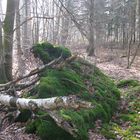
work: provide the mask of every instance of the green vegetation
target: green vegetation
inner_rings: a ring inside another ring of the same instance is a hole
[[[37,136],[38,134],[42,140],[67,140],[65,139],[70,140],[74,140],[74,138],[68,133],[64,130],[59,128],[53,120],[53,118],[52,120],[49,116],[45,119],[47,120],[40,119],[36,119],[36,120],[31,122],[30,125],[27,125],[26,130],[26,132],[31,133],[32,133],[36,132]],[[63,136],[61,137],[56,137],[58,136]]]
[[[39,43],[34,46],[33,45],[33,50],[34,56],[40,58],[44,64],[49,62],[56,58],[60,57],[62,55],[63,58],[65,59],[71,56],[71,52],[66,48],[62,46],[57,46],[55,47],[51,44],[47,42],[43,43]]]
[[[120,88],[127,87],[135,87],[140,85],[139,81],[131,79],[127,80],[122,80],[116,85]]]
[[[120,98],[120,93],[115,85],[112,80],[105,75],[96,67],[81,59],[82,58],[78,58],[70,63],[65,65],[62,69],[46,69],[41,75],[41,79],[39,84],[33,89],[33,93],[30,93],[30,96],[33,96],[37,98],[45,98],[57,96],[61,96],[76,95],[83,100],[92,102],[94,107],[93,109],[81,109],[77,110],[69,109],[62,109],[58,110],[58,114],[66,121],[70,123],[71,125],[75,125],[74,129],[77,136],[75,139],[80,140],[88,140],[88,130],[95,127],[95,121],[99,119],[104,123],[109,121],[112,115],[116,109],[118,101]],[[70,135],[55,124],[55,122],[50,118],[48,114],[45,114],[46,117],[42,117],[42,114],[38,113],[39,118],[29,122],[26,129],[26,132],[31,133],[35,133],[40,136],[42,140],[52,140],[57,138],[59,140],[68,139],[72,140],[72,136]],[[54,47],[48,43],[41,43],[43,44],[38,44],[33,48],[35,56],[40,58],[44,62],[42,63],[47,63],[53,59],[58,57],[62,54],[64,59],[70,56],[71,54],[68,49],[60,47]]]
[[[138,81],[134,80],[123,80],[118,84],[120,88],[121,87],[123,98],[123,102],[125,102],[124,107],[123,109],[117,110],[119,111],[117,116],[116,116],[115,120],[112,120],[109,124],[105,124],[102,128],[100,132],[108,139],[117,139],[117,137],[119,137],[125,140],[139,140],[140,136],[140,99],[139,92],[140,94],[140,84]],[[125,90],[122,89],[125,88]],[[127,90],[126,88],[127,85]]]

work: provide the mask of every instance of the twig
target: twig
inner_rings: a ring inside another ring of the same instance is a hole
[[[38,68],[33,70],[28,74],[22,77],[20,77],[16,79],[5,84],[0,84],[0,90],[2,88],[6,88],[13,84],[13,85],[20,81],[24,79],[32,76],[37,74],[41,72],[45,69],[49,67],[51,67],[57,63],[62,59],[62,56],[60,56],[60,57],[54,60],[49,63],[42,66]]]

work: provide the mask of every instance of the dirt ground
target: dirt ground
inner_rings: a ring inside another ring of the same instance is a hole
[[[125,51],[119,50],[113,50],[101,48],[96,51],[96,58],[87,56],[85,48],[75,48],[77,49],[72,49],[73,53],[79,53],[77,54],[87,60],[93,64],[97,65],[102,71],[112,78],[116,80],[125,79],[136,79],[140,81],[140,56],[137,56],[135,61],[131,68],[132,69],[126,69],[127,65],[127,58],[122,56],[126,54]],[[0,140],[39,140],[39,138],[37,136],[29,134],[29,135],[24,133],[24,124],[19,123],[15,123],[10,125],[9,124],[5,122],[5,126],[1,129],[0,134]],[[106,140],[104,137],[95,133],[91,130],[89,133],[90,140]]]

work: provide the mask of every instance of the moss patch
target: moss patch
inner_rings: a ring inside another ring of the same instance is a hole
[[[43,140],[67,140],[65,139],[70,140],[74,140],[74,138],[68,133],[62,129],[59,128],[53,120],[53,118],[52,120],[49,116],[45,119],[47,120],[39,119],[37,119],[33,121],[32,120],[28,126],[27,124],[26,131],[28,133],[34,133],[34,132]],[[61,137],[56,137],[58,136],[63,136]]]
[[[113,119],[110,123],[103,126],[100,132],[107,138],[110,139],[117,139],[117,137],[119,137],[125,140],[139,140],[140,136],[140,113],[139,115],[140,109],[140,85],[138,81],[132,80],[131,81],[127,80],[123,80],[123,82],[119,82],[122,84],[119,84],[122,90],[122,91],[123,102],[125,102],[124,107],[121,109],[119,111],[114,120]],[[126,87],[127,85],[127,87],[124,91],[122,88]]]
[[[64,120],[76,125],[77,133],[77,140],[88,140],[88,130],[95,127],[95,121],[99,119],[103,122],[108,122],[116,109],[118,101],[120,97],[120,93],[115,85],[112,80],[105,75],[96,67],[92,65],[80,58],[79,58],[69,64],[67,64],[61,69],[48,69],[41,74],[41,79],[39,85],[33,89],[35,97],[40,98],[45,98],[57,96],[77,95],[80,98],[86,101],[89,101],[93,103],[94,107],[93,109],[82,109],[76,110],[68,109],[70,110],[62,109],[58,110],[59,114]],[[37,133],[43,140],[48,139],[52,140],[57,138],[63,140],[68,138],[72,139],[70,135],[69,135],[63,130],[56,125],[52,120],[48,119],[49,117],[42,119],[39,113],[39,119],[35,120],[27,125],[27,132]],[[39,44],[33,47],[35,56],[38,57],[45,63],[59,56],[63,51],[63,58],[69,57],[71,53],[66,48],[58,47],[54,47],[50,44],[43,43]]]
[[[40,58],[44,64],[49,62],[56,58],[60,57],[62,55],[63,58],[65,59],[71,56],[71,52],[66,48],[62,46],[58,46],[56,47],[51,44],[47,42],[43,43],[39,43],[33,46],[33,50],[34,56]]]
[[[139,81],[131,79],[127,80],[122,80],[116,85],[120,88],[127,87],[134,87],[139,86],[140,82],[139,84]]]

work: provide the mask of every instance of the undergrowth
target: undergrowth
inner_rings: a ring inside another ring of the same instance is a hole
[[[117,117],[108,124],[104,124],[100,132],[108,139],[118,139],[118,138],[126,140],[139,140],[140,138],[140,101],[140,84],[138,81],[134,80],[123,80],[118,84],[122,91],[122,95],[123,99],[122,99],[125,104],[123,105],[123,109],[120,105],[120,109],[116,116],[114,117]],[[125,90],[122,89],[125,88]],[[127,85],[127,90],[126,88]]]

